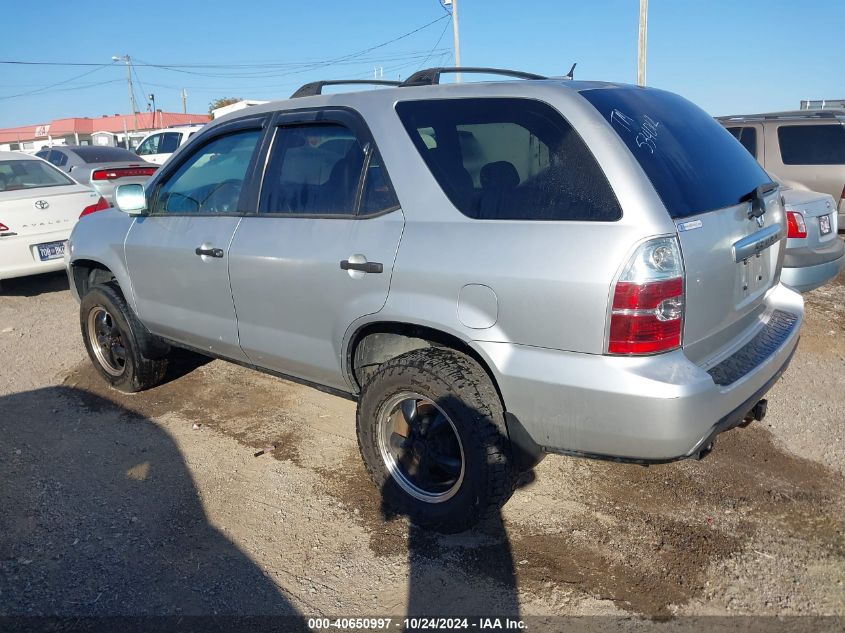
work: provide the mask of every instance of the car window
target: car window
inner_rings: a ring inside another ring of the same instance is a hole
[[[169,132],[161,135],[161,140],[158,149],[158,153],[174,153],[179,146],[181,138],[181,133],[175,132]]]
[[[755,159],[732,139],[730,133],[706,112],[678,95],[660,90],[633,86],[584,90],[579,93],[605,118],[639,163],[672,218],[681,218],[737,204],[757,187],[771,181]]]
[[[67,185],[73,185],[73,181],[55,167],[41,161],[31,160],[1,160],[0,165],[0,192]]]
[[[85,147],[78,147],[68,150],[74,153],[85,163],[92,164],[114,162],[137,162],[139,158],[137,154],[131,151],[121,148],[109,146],[87,146]]]
[[[508,98],[486,98],[482,99],[448,99],[399,102],[396,110],[414,144],[443,191],[460,211],[469,217],[488,220],[562,220],[613,221],[621,218],[621,209],[603,172],[581,138],[559,112],[547,104],[535,100]]]
[[[778,135],[782,160],[785,165],[845,165],[845,127],[841,124],[826,124],[824,125],[783,125],[778,128]]]
[[[156,134],[149,137],[140,144],[136,151],[139,156],[155,154],[159,153],[159,145],[163,134]]]
[[[364,215],[376,213],[399,206],[398,200],[390,182],[381,157],[377,150],[373,150],[367,165],[360,207],[358,213]]]
[[[757,154],[757,130],[753,127],[731,127],[727,130],[748,150],[750,154],[756,158]]]
[[[161,186],[156,197],[154,213],[228,213],[237,212],[241,189],[247,171],[261,134],[261,130],[248,130],[219,137],[196,150]]]
[[[314,214],[326,215],[351,215],[355,213],[356,199],[366,154],[364,146],[349,128],[335,123],[325,123],[282,127],[278,128],[265,174],[260,212],[269,213]]]
[[[55,150],[51,150],[49,154],[48,161],[52,164],[58,167],[62,167],[66,165],[68,161],[68,156],[62,152]]]

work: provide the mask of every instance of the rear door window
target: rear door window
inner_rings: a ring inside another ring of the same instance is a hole
[[[395,108],[404,126],[435,179],[453,204],[466,216],[483,220],[564,220],[613,221],[621,218],[621,208],[601,168],[578,134],[556,109],[540,101],[517,98],[483,98],[479,99],[449,99],[399,102]]]
[[[351,216],[357,213],[369,214],[396,207],[397,201],[378,154],[369,142],[361,141],[351,129],[339,123],[319,123],[284,126],[277,129],[264,179],[259,212],[300,215]],[[361,194],[359,211],[359,190]]]
[[[726,129],[749,151],[752,156],[756,158],[757,154],[757,130],[753,127],[731,127]]]
[[[634,87],[614,87],[580,91],[581,95],[601,113],[632,153],[653,185],[672,218],[680,218],[737,204],[758,186],[769,182],[770,178],[752,156],[735,142],[730,133],[703,110],[676,94],[655,89]]]
[[[177,132],[169,132],[163,134],[158,149],[158,153],[174,153],[179,146],[182,134]]]
[[[778,136],[783,165],[845,165],[845,127],[841,124],[824,124],[822,125],[783,125],[778,128]]]

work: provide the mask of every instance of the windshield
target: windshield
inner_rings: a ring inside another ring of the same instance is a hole
[[[0,161],[0,192],[66,185],[71,185],[75,182],[55,168],[41,160],[35,159],[33,160],[8,160]]]
[[[580,93],[604,116],[640,164],[672,217],[680,218],[737,204],[759,186],[770,182],[768,175],[742,145],[707,113],[680,96],[660,90],[630,86],[585,90]]]

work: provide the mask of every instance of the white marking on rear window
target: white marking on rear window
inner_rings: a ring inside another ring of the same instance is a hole
[[[658,134],[659,123],[647,115],[643,115],[643,121],[640,125],[636,120],[617,109],[611,111],[610,122],[616,123],[630,133],[636,133],[635,140],[638,147],[647,149],[652,155],[656,148],[656,141]]]

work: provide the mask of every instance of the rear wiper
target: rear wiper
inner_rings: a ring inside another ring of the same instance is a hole
[[[756,187],[750,192],[742,196],[738,202],[742,203],[750,200],[752,203],[748,213],[748,219],[751,220],[757,218],[761,218],[765,212],[765,208],[763,202],[764,196],[776,190],[779,186],[778,182],[770,181]]]

